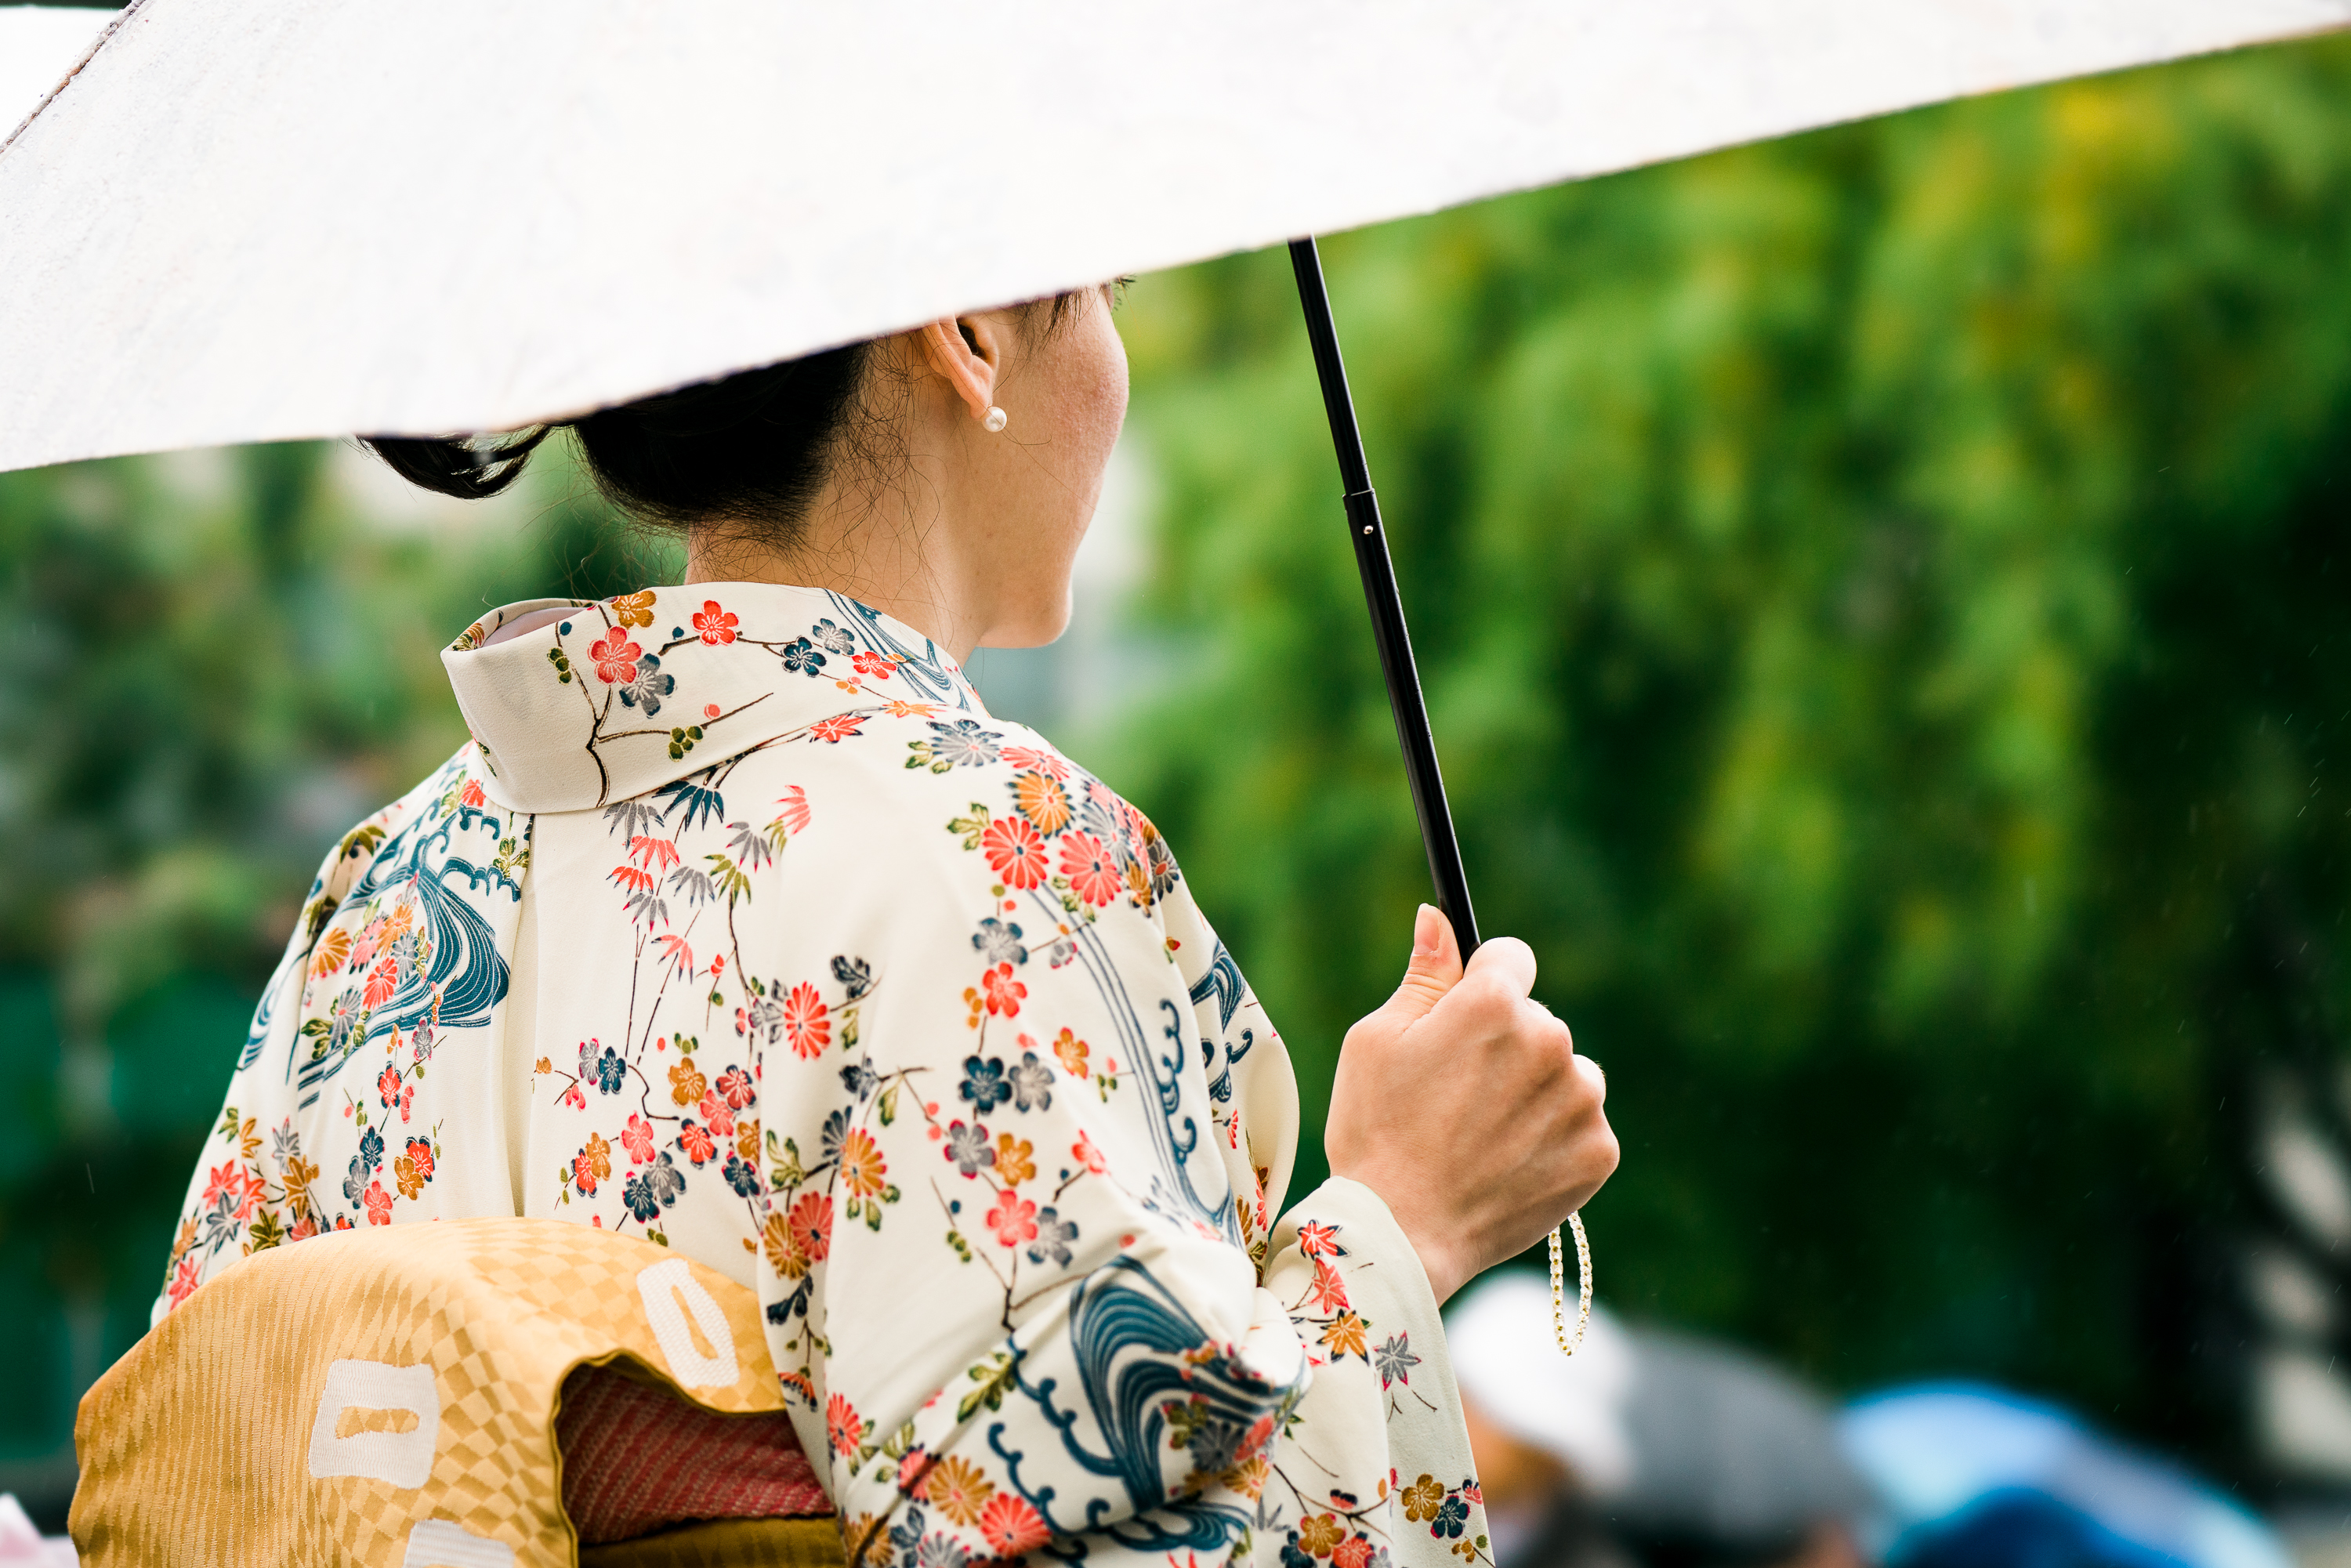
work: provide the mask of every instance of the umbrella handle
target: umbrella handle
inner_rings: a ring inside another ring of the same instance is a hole
[[[1315,242],[1308,237],[1291,241],[1289,246],[1343,481],[1343,503],[1438,906],[1452,925],[1465,964],[1480,942],[1375,494],[1371,484]]]

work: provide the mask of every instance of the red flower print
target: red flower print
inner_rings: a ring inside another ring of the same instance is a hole
[[[994,873],[1008,886],[1025,891],[1040,886],[1049,873],[1046,841],[1026,820],[1015,816],[995,820],[983,833],[981,846]]]
[[[320,1228],[315,1216],[305,1214],[289,1232],[289,1241],[301,1241],[318,1235]]]
[[[716,1089],[729,1108],[738,1111],[747,1106],[756,1098],[756,1091],[751,1077],[738,1066],[730,1065],[717,1078]]]
[[[1013,966],[1006,961],[984,973],[981,982],[987,1012],[1009,1019],[1018,1015],[1020,1000],[1028,995],[1025,985],[1012,978]]]
[[[705,601],[703,610],[692,615],[692,623],[705,644],[716,646],[736,642],[739,619],[736,614],[724,611],[716,601]]]
[[[1008,1491],[1000,1491],[991,1498],[982,1511],[979,1526],[982,1535],[1001,1555],[1015,1556],[1033,1550],[1050,1540],[1050,1531],[1034,1508],[1021,1498]]]
[[[486,795],[478,781],[469,779],[460,792],[460,805],[475,810],[482,810],[486,804]]]
[[[1311,1258],[1320,1258],[1337,1254],[1334,1228],[1319,1222],[1310,1221],[1301,1226],[1298,1242],[1301,1251]]]
[[[559,1103],[566,1104],[574,1109],[584,1110],[586,1102],[580,1084],[576,1081],[569,1086],[559,1098]]]
[[[1066,779],[1070,766],[1054,752],[1046,749],[1008,746],[1001,750],[1001,759],[1016,770],[1031,770],[1042,773],[1056,780]]]
[[[378,1180],[371,1183],[362,1197],[369,1222],[372,1225],[389,1225],[393,1199]]]
[[[715,1155],[716,1146],[710,1131],[694,1120],[688,1119],[683,1123],[678,1136],[679,1148],[698,1166]]]
[[[367,977],[362,998],[363,1006],[371,1010],[381,1007],[392,997],[397,988],[397,961],[390,955],[386,955],[376,962]]]
[[[1102,908],[1116,900],[1123,887],[1123,875],[1119,864],[1096,838],[1082,832],[1073,831],[1062,840],[1061,871],[1070,879],[1071,891],[1089,904]]]
[[[629,1164],[640,1166],[653,1157],[653,1124],[632,1111],[629,1116],[629,1124],[621,1129],[621,1147],[629,1151]]]
[[[1106,1171],[1106,1161],[1098,1147],[1092,1143],[1090,1136],[1082,1133],[1078,1141],[1072,1145],[1071,1154],[1074,1160],[1091,1174],[1101,1175]]]
[[[407,1142],[406,1154],[420,1180],[430,1180],[434,1171],[435,1164],[431,1145],[426,1139],[413,1138]]]
[[[1349,1303],[1343,1279],[1331,1265],[1318,1258],[1314,1260],[1314,1274],[1307,1294],[1318,1312],[1328,1315],[1347,1311]]]
[[[797,1253],[810,1262],[823,1261],[829,1255],[833,1214],[831,1196],[821,1193],[804,1194],[792,1207],[788,1217],[789,1234]]]
[[[1008,1249],[1034,1239],[1038,1234],[1036,1205],[1008,1190],[1000,1194],[998,1203],[986,1216],[985,1223],[994,1231],[1000,1245]]]
[[[235,1218],[241,1222],[249,1219],[262,1193],[262,1184],[251,1177],[233,1161],[211,1170],[203,1201],[204,1208],[212,1208],[225,1197]]]
[[[810,739],[823,743],[834,744],[856,735],[867,715],[841,715],[818,721],[810,727]]]
[[[1367,1536],[1359,1533],[1351,1536],[1332,1548],[1330,1555],[1333,1568],[1367,1568],[1373,1554],[1373,1546]]]
[[[821,1054],[831,1041],[827,1008],[814,987],[804,982],[796,985],[783,1004],[783,1026],[794,1053],[803,1060],[812,1060]]]
[[[613,630],[608,636],[594,643],[590,649],[590,656],[596,665],[600,678],[607,684],[618,685],[634,682],[638,675],[637,661],[642,655],[642,647],[628,639],[624,631]]]
[[[402,1086],[402,1075],[396,1067],[388,1064],[381,1073],[376,1084],[381,1101],[388,1109],[396,1104],[401,1097]]]
[[[852,667],[861,674],[882,679],[891,678],[896,662],[887,656],[870,651],[865,651],[856,653],[852,660]]]
[[[711,1135],[722,1139],[732,1138],[734,1132],[734,1118],[730,1109],[716,1090],[705,1093],[698,1105]]]
[[[827,1412],[827,1430],[830,1446],[835,1453],[846,1456],[856,1451],[864,1435],[865,1425],[844,1396],[837,1393],[831,1396]]]
[[[197,1261],[193,1256],[183,1260],[176,1268],[167,1290],[167,1293],[174,1308],[183,1301],[197,1287],[200,1282]]]
[[[901,1493],[920,1497],[924,1495],[925,1481],[936,1458],[918,1444],[903,1457],[898,1467],[897,1484]]]

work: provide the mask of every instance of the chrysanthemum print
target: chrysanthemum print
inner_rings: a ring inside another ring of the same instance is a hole
[[[992,717],[958,669],[916,632],[848,599],[810,590],[733,582],[507,607],[465,632],[444,657],[475,739],[423,784],[348,834],[327,859],[246,1043],[173,1244],[160,1312],[248,1253],[340,1228],[486,1214],[548,1216],[652,1239],[728,1272],[759,1293],[774,1370],[859,1564],[952,1568],[1040,1551],[1345,1568],[1489,1560],[1482,1515],[1434,1303],[1413,1251],[1374,1194],[1334,1180],[1280,1216],[1298,1128],[1289,1058],[1149,820],[1033,731]]]

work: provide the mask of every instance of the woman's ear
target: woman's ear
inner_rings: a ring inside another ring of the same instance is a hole
[[[915,333],[932,367],[944,377],[967,403],[974,419],[983,418],[991,405],[995,383],[1002,369],[1003,339],[1000,323],[987,315],[977,314],[927,324]]]

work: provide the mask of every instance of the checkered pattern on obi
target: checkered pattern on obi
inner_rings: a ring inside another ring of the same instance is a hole
[[[780,1413],[731,1416],[710,1412],[610,1365],[580,1368],[566,1381],[556,1427],[563,1458],[562,1503],[584,1545],[624,1540],[686,1521],[828,1516],[832,1508],[788,1417]]]

